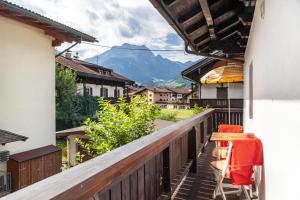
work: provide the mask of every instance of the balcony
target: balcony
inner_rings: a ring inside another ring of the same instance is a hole
[[[191,107],[192,107],[197,104],[198,106],[203,107],[210,106],[208,107],[215,108],[228,108],[229,106],[229,100],[227,99],[191,99],[190,102]],[[243,99],[230,99],[230,107],[233,108],[243,108]]]
[[[5,199],[73,199],[108,199],[112,200],[141,199],[167,199],[171,197],[175,197],[175,199],[211,199],[212,189],[215,185],[211,171],[208,166],[210,159],[210,152],[213,146],[209,141],[210,134],[217,129],[218,124],[223,123],[228,123],[228,111],[219,109],[209,109],[196,116],[179,122],[151,134],[91,160],[32,185],[5,197]],[[234,115],[230,119],[238,124],[242,123],[242,111],[235,111]]]

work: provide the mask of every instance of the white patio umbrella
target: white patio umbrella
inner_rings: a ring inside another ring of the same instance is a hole
[[[231,106],[229,94],[230,84],[231,83],[243,82],[243,70],[242,66],[238,65],[228,64],[228,65],[215,68],[210,71],[201,78],[200,82],[203,84],[210,84],[223,83],[227,83],[228,85],[228,96],[227,94],[228,102],[228,107],[229,121],[229,125],[231,120],[230,116],[231,110]]]

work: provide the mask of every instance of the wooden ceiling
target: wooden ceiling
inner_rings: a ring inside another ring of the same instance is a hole
[[[97,42],[96,38],[76,30],[72,28],[55,21],[43,16],[24,8],[6,1],[0,0],[0,15],[20,22],[40,29],[44,30],[45,34],[53,37],[54,39],[52,43],[53,46],[58,46],[64,42],[79,42],[83,41],[92,42]]]
[[[224,56],[235,58],[244,54],[248,39],[252,20],[256,2],[256,0],[150,0],[154,6],[184,40],[192,52],[197,54],[201,53],[205,53],[209,54],[216,51],[220,51],[224,53]]]

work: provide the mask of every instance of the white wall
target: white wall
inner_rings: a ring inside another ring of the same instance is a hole
[[[93,96],[100,96],[100,93],[101,85],[90,84],[86,84],[87,87],[91,87],[93,91]],[[103,88],[107,88],[108,90],[108,97],[114,97],[114,94],[115,86],[103,85]],[[82,83],[78,83],[77,86],[77,90],[79,94],[83,95],[83,85]],[[120,90],[120,97],[121,97],[125,96],[123,94],[124,88],[122,87],[118,87],[116,88]]]
[[[43,34],[42,31],[12,20],[0,16],[0,92],[1,96],[0,101],[0,129],[6,130],[20,134],[30,138],[25,142],[17,142],[8,144],[0,148],[0,150],[6,149],[10,150],[11,154],[51,144],[55,144],[55,64],[54,51],[51,38]]]
[[[300,0],[265,0],[265,15],[263,19],[261,16],[261,0],[258,0],[253,23],[246,53],[246,59],[244,71],[245,77],[245,99],[244,119],[245,131],[254,133],[262,139],[264,150],[265,186],[265,198],[261,199],[278,200],[288,199],[295,200],[300,199],[299,186],[300,175],[299,171],[300,161],[300,131],[299,127],[300,105],[300,80],[299,76],[300,72],[299,52],[300,42]],[[254,86],[253,119],[249,119],[249,98],[248,94],[249,90],[248,78],[249,72],[249,65],[253,60],[253,78]]]
[[[221,87],[221,84],[203,84],[201,87],[201,98],[204,99],[216,99],[217,97],[217,87]],[[243,97],[243,84],[241,83],[230,83],[230,87],[228,93],[229,98],[234,99],[242,99]],[[227,82],[225,85],[224,83],[224,87],[227,87]]]

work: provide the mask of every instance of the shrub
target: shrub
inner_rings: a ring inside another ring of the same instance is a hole
[[[89,156],[95,157],[116,148],[128,143],[145,135],[151,134],[154,130],[154,121],[160,111],[157,106],[149,103],[146,97],[137,96],[132,98],[130,103],[126,103],[124,99],[120,98],[117,103],[117,105],[113,105],[108,101],[101,98],[99,100],[99,109],[97,113],[97,119],[94,120],[87,118],[84,123],[84,129],[85,133],[89,138],[88,142],[78,139],[77,142]]]
[[[207,105],[204,109],[204,107],[200,107],[196,104],[197,105],[194,105],[193,109],[192,107],[193,112],[195,115],[200,113],[208,109],[208,107]]]

